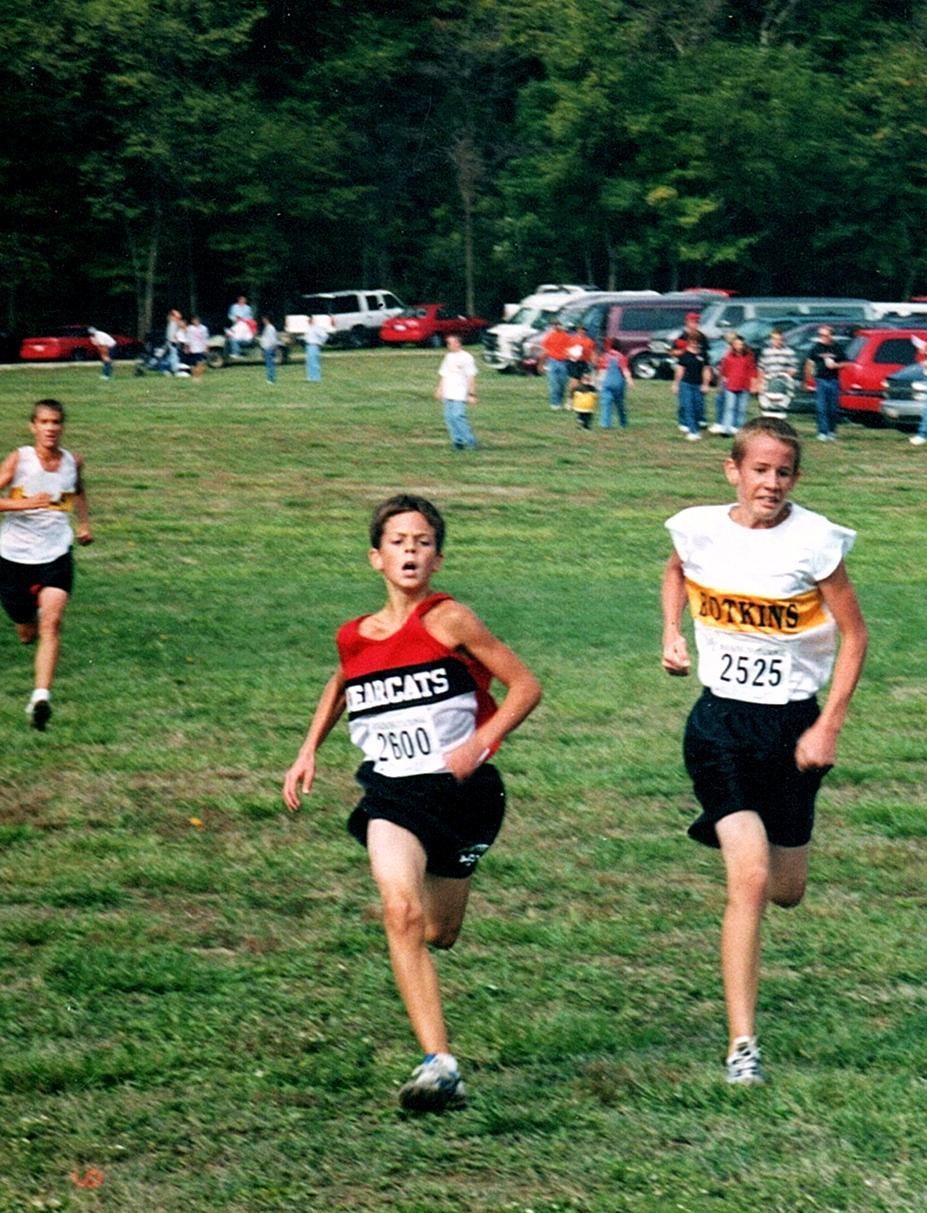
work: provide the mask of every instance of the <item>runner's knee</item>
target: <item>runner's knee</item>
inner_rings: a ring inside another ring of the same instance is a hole
[[[396,937],[425,939],[425,913],[420,901],[405,891],[398,890],[384,893],[382,900],[384,925],[388,934]]]

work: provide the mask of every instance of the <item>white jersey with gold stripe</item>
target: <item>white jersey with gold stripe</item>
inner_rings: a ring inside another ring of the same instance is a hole
[[[775,704],[810,698],[829,680],[836,651],[836,626],[818,584],[833,573],[855,541],[855,532],[830,522],[827,518],[791,502],[789,515],[773,528],[747,528],[731,520],[732,505],[689,507],[666,522],[682,565],[698,648],[698,679],[720,697]]]
[[[10,490],[10,497],[30,497],[40,493],[49,493],[52,504],[46,509],[4,512],[0,540],[0,554],[7,560],[25,564],[43,564],[54,560],[68,551],[72,544],[71,510],[78,485],[78,472],[76,460],[70,452],[62,449],[59,467],[54,473],[43,468],[33,446],[18,447],[18,459]]]

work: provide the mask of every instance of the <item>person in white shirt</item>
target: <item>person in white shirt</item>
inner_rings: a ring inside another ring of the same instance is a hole
[[[89,327],[88,332],[91,341],[95,347],[102,363],[101,378],[107,380],[112,379],[113,369],[113,358],[112,351],[116,344],[115,340],[110,334],[93,327]]]
[[[185,330],[185,341],[186,359],[190,366],[194,380],[200,380],[204,374],[208,350],[209,330],[201,321],[198,315],[194,315]]]
[[[34,689],[26,710],[30,724],[43,732],[51,716],[50,693],[58,660],[62,619],[74,585],[72,517],[77,519],[76,539],[83,546],[93,541],[83,480],[83,459],[60,446],[64,422],[64,408],[58,400],[42,399],[33,406],[30,422],[34,445],[24,445],[11,452],[0,465],[0,491],[9,490],[0,499],[0,602],[13,623],[22,644],[38,642],[34,665]]]
[[[276,382],[276,365],[277,351],[280,343],[278,332],[269,317],[265,315],[260,318],[262,326],[259,341],[263,353],[265,366],[267,384],[273,386]]]
[[[674,546],[663,577],[663,667],[669,675],[688,675],[691,662],[680,622],[687,603],[691,612],[698,657],[697,676],[705,689],[688,715],[683,756],[703,813],[687,831],[694,840],[720,849],[726,870],[727,900],[722,926],[721,964],[729,1031],[727,1082],[744,1085],[764,1081],[754,1025],[759,981],[760,927],[767,904],[795,907],[804,896],[817,790],[836,759],[837,741],[862,669],[867,643],[867,630],[844,561],[856,533],[788,499],[799,477],[801,451],[796,431],[784,420],[762,416],[747,423],[735,438],[724,472],[736,495],[736,504],[687,507],[666,521]],[[829,690],[821,708],[816,695],[829,682]]]
[[[454,450],[473,449],[478,446],[467,416],[468,405],[476,403],[475,384],[477,368],[472,355],[463,350],[461,339],[455,335],[449,335],[446,339],[447,351],[439,368],[435,399],[443,401],[445,422]]]
[[[306,379],[310,382],[319,382],[322,378],[321,348],[329,339],[330,329],[323,327],[314,317],[310,317],[304,336],[306,369]]]

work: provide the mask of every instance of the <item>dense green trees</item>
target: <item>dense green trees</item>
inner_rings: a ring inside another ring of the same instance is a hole
[[[927,218],[927,16],[920,0],[746,0],[735,7],[716,0],[436,0],[316,0],[310,7],[279,0],[203,0],[193,8],[155,0],[37,0],[28,8],[7,5],[0,27],[0,70],[4,94],[0,166],[6,203],[0,222],[3,318],[8,329],[70,317],[144,331],[171,303],[217,317],[239,289],[280,313],[304,290],[363,284],[389,286],[410,299],[436,296],[489,313],[543,279],[593,280],[608,286],[657,287],[713,283],[753,291],[838,292],[889,298],[927,289],[921,237]]]

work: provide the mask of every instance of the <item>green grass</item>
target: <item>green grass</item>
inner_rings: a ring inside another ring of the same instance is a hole
[[[326,355],[324,384],[308,385],[296,365],[270,390],[257,366],[210,373],[201,385],[120,372],[108,386],[91,370],[16,369],[0,374],[0,449],[26,441],[24,418],[33,399],[58,395],[70,408],[67,445],[84,453],[98,543],[81,552],[49,732],[37,736],[24,725],[32,656],[0,629],[0,964],[0,1212],[49,1209],[151,1213],[451,1213],[923,1212],[927,1185],[925,838],[924,458],[896,433],[847,427],[835,446],[808,445],[798,500],[860,530],[850,567],[872,630],[872,653],[833,772],[821,796],[810,894],[800,911],[769,915],[759,1016],[773,1082],[760,1091],[731,1091],[719,1080],[724,1038],[716,953],[722,890],[717,857],[684,838],[694,806],[679,754],[682,723],[697,688],[659,671],[658,582],[669,545],[662,520],[686,503],[726,499],[719,442],[681,443],[666,384],[636,385],[629,433],[583,433],[547,408],[542,383],[484,373],[473,421],[482,451],[450,452],[432,391],[439,355],[392,351]],[[436,1119],[403,1119],[393,1097],[417,1055],[391,980],[364,856],[344,830],[357,760],[341,728],[325,744],[316,792],[296,817],[283,812],[278,789],[334,658],[332,636],[340,621],[381,604],[381,585],[366,563],[366,518],[377,499],[402,488],[433,495],[449,519],[448,555],[439,585],[469,602],[540,674],[546,701],[500,754],[512,806],[500,841],[481,867],[461,944],[439,959],[453,1038],[474,1096],[469,1111]],[[89,1167],[103,1170],[102,1188],[76,1186]]]

